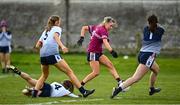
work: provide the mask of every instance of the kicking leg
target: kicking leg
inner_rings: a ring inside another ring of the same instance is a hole
[[[104,55],[102,55],[99,60],[100,60],[100,63],[106,66],[112,75],[118,82],[118,84],[121,80],[118,73],[117,72],[117,71],[111,61]]]
[[[130,86],[135,83],[142,79],[142,78],[148,71],[148,67],[147,67],[143,64],[139,64],[139,65],[136,70],[136,71],[133,76],[129,78],[124,82],[122,84],[120,87],[114,89],[112,94],[111,98],[113,98],[120,92],[124,89],[128,87],[129,86]]]

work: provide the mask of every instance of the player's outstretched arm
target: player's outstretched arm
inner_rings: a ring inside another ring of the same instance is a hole
[[[83,26],[81,30],[81,34],[79,40],[77,41],[77,45],[82,46],[83,40],[84,42],[85,33],[89,30],[88,26]]]
[[[113,50],[109,43],[107,39],[103,39],[103,43],[105,47],[111,54],[114,58],[117,58],[118,57],[117,53]]]
[[[56,32],[54,35],[54,38],[58,44],[61,48],[63,52],[63,53],[67,53],[68,51],[68,47],[67,49],[61,41],[61,37],[60,39],[59,36]]]

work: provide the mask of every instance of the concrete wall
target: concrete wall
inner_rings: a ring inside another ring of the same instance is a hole
[[[117,20],[119,27],[110,32],[111,43],[113,47],[117,49],[122,53],[134,53],[136,45],[135,40],[135,34],[142,34],[142,30],[146,23],[146,19],[148,15],[154,13],[159,16],[159,23],[163,25],[166,30],[165,35],[163,39],[163,47],[167,53],[171,53],[168,49],[176,49],[177,52],[180,48],[180,34],[179,36],[180,30],[180,1],[151,1],[141,0],[135,1],[133,0],[129,1],[125,1],[113,0],[110,3],[109,0],[97,0],[96,2],[91,0],[70,0],[70,14],[69,20],[70,34],[70,38],[68,42],[72,48],[71,49],[84,51],[89,41],[89,37],[86,37],[85,42],[82,49],[73,47],[75,44],[79,37],[81,27],[84,25],[93,24],[97,24],[102,21],[104,16],[112,16]],[[31,2],[28,0],[24,2],[17,0],[12,0],[9,2],[0,2],[0,19],[6,19],[9,21],[10,29],[12,30],[14,39],[13,41],[16,48],[19,47],[32,48],[32,47],[38,39],[43,29],[46,24],[48,17],[53,14],[57,14],[61,16],[63,20],[63,32],[66,33],[65,26],[65,0],[54,0],[50,2],[49,0],[35,2],[35,0],[31,0]],[[66,37],[63,33],[63,40],[66,44]]]

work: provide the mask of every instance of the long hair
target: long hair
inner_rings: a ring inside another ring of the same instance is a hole
[[[46,32],[50,31],[53,26],[55,26],[55,22],[60,20],[60,17],[56,15],[51,15],[53,16],[49,17],[46,27],[45,26]]]
[[[152,22],[158,23],[158,19],[156,15],[152,14],[152,15],[147,18],[149,19],[147,19],[149,23],[154,23]]]
[[[104,25],[106,23],[113,22],[114,23],[114,27],[117,27],[117,23],[115,19],[109,16],[105,16],[107,17],[104,17],[104,19],[101,24]]]

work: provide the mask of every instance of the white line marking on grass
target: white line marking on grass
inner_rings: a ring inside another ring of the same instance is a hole
[[[27,104],[24,105],[45,105],[56,104],[60,104],[61,103],[62,105],[62,102],[65,103],[80,102],[88,102],[97,101],[101,101],[105,99],[84,99],[76,100],[72,99],[74,100],[60,100],[59,102],[57,101],[47,102],[41,103]],[[85,104],[80,104],[83,105]]]
[[[79,100],[60,100],[60,101],[65,103],[78,102],[88,102],[97,101],[101,101],[105,99],[81,99]]]
[[[52,102],[48,102],[40,103],[28,104],[24,104],[27,105],[44,105],[57,104],[61,102],[55,101]]]
[[[10,76],[6,75],[2,75],[1,77],[0,75],[0,80],[2,78],[6,78]]]

